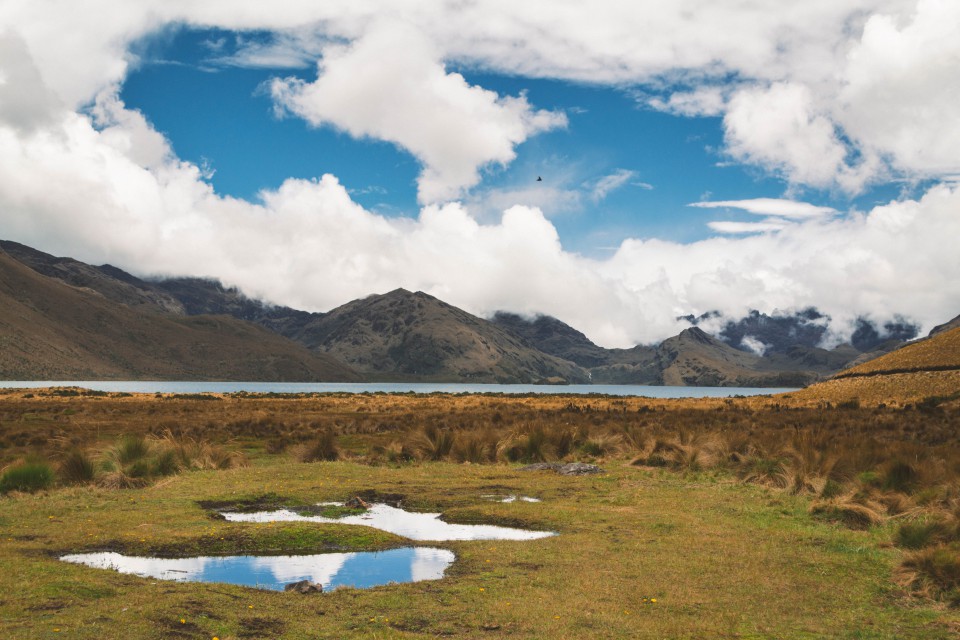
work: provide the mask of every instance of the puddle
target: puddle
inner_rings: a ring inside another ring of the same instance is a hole
[[[309,522],[351,524],[372,527],[418,541],[491,540],[527,540],[538,539],[556,535],[552,532],[535,531],[490,525],[451,524],[439,520],[440,513],[412,513],[384,504],[374,504],[365,513],[338,518],[330,518],[314,515],[302,515],[287,509],[266,512],[248,513],[222,512],[226,520],[236,522],[262,522],[301,521]]]
[[[393,583],[441,579],[445,570],[455,559],[454,552],[443,549],[410,547],[379,552],[331,553],[311,555],[276,556],[239,556],[176,558],[156,558],[128,556],[111,552],[65,555],[61,560],[97,568],[111,569],[124,573],[164,580],[191,582],[215,582],[282,591],[287,584],[304,580],[320,583],[325,591],[341,586],[364,588]]]
[[[481,498],[503,503],[512,503],[518,501],[532,503],[538,503],[542,501],[541,499],[527,496],[505,495],[488,494],[486,495],[481,495]]]

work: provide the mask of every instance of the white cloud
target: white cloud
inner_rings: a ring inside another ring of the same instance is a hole
[[[901,312],[920,321],[926,329],[956,315],[959,302],[960,185],[933,185],[921,199],[892,202],[862,214],[818,215],[790,201],[736,200],[723,205],[778,218],[756,222],[714,221],[716,231],[746,235],[684,244],[637,238],[624,240],[609,260],[590,260],[564,250],[554,227],[537,204],[527,187],[504,190],[496,220],[482,225],[459,203],[425,206],[416,218],[385,218],[360,207],[332,175],[315,180],[288,180],[257,203],[218,196],[195,165],[179,161],[143,115],[123,107],[113,90],[137,60],[128,52],[132,40],[172,24],[295,33],[321,58],[315,82],[278,81],[274,86],[277,103],[314,123],[399,144],[422,161],[421,196],[424,202],[446,200],[477,184],[484,166],[509,163],[524,139],[565,122],[562,116],[470,84],[447,68],[458,66],[624,87],[649,83],[672,97],[664,105],[677,113],[724,114],[729,157],[782,173],[791,183],[854,190],[887,174],[910,178],[958,175],[958,143],[957,4],[943,0],[811,0],[802,3],[722,2],[581,2],[387,3],[350,0],[295,3],[95,0],[89,3],[0,3],[0,50],[0,227],[7,238],[93,262],[110,262],[139,273],[211,275],[275,302],[318,311],[397,286],[425,290],[477,314],[508,310],[556,315],[607,347],[660,340],[684,327],[675,316],[717,309],[728,316],[814,305],[835,318],[839,327],[861,313],[882,320]],[[558,186],[538,203],[556,209],[573,190]],[[732,76],[737,84],[721,96],[710,90]],[[88,116],[76,110],[93,104]]]
[[[707,222],[708,227],[717,232],[727,234],[739,234],[762,233],[779,231],[789,226],[789,222],[781,219],[771,218],[761,222],[716,221]]]
[[[318,126],[329,124],[360,138],[371,137],[395,143],[415,155],[425,166],[418,180],[418,198],[423,203],[453,200],[480,181],[479,169],[489,164],[507,164],[515,158],[514,147],[536,133],[567,125],[563,113],[533,110],[524,96],[502,97],[491,91],[469,85],[459,73],[447,73],[431,43],[419,32],[393,24],[378,26],[350,45],[327,46],[318,68],[318,79],[310,84],[294,78],[273,81],[271,91],[278,104]]]
[[[619,189],[626,185],[631,184],[638,175],[635,171],[624,169],[618,169],[611,174],[606,175],[598,179],[592,187],[590,197],[594,202],[598,202],[606,198],[610,193]],[[642,188],[652,189],[652,185],[645,183],[635,183]]]
[[[684,116],[719,116],[723,114],[726,106],[728,92],[724,87],[710,86],[704,86],[691,91],[678,91],[670,95],[668,99],[657,97],[647,100],[647,104],[655,109]]]
[[[763,356],[769,346],[753,336],[748,335],[744,335],[741,341],[741,346],[758,356]]]
[[[703,201],[689,204],[688,206],[702,208],[733,208],[740,209],[752,214],[792,218],[809,218],[833,215],[838,213],[834,208],[790,200],[767,198],[750,199],[731,201]]]

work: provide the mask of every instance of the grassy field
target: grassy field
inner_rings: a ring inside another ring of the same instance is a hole
[[[784,638],[948,638],[960,631],[951,573],[935,588],[910,568],[920,551],[904,548],[905,527],[939,523],[920,545],[956,558],[953,522],[960,463],[958,400],[936,397],[905,406],[827,405],[802,398],[682,401],[613,398],[452,396],[182,397],[76,395],[71,391],[19,392],[0,394],[0,459],[8,472],[27,462],[47,464],[59,474],[48,488],[35,492],[9,491],[0,503],[0,637],[151,638],[357,637],[678,638],[733,637]],[[448,521],[500,524],[555,531],[560,535],[535,541],[424,543],[453,550],[458,558],[442,580],[303,596],[218,584],[184,584],[147,579],[58,562],[59,553],[109,549],[142,556],[376,550],[410,544],[395,536],[360,527],[296,523],[240,524],[215,519],[200,503],[248,500],[265,494],[277,504],[303,504],[376,494],[401,494],[408,509],[442,512]],[[585,460],[602,465],[607,474],[577,477],[519,470],[523,463],[540,459]],[[67,486],[63,463],[77,452],[94,464],[93,478]],[[165,471],[157,460],[185,442],[193,453]],[[495,503],[480,497],[491,493],[535,496],[540,503]],[[130,436],[143,436],[151,451],[134,460]],[[872,514],[865,522],[847,515],[864,511]]]

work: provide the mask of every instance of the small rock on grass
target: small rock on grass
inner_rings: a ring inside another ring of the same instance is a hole
[[[369,510],[371,507],[371,505],[358,496],[356,496],[348,500],[344,503],[344,507],[359,509],[364,509]]]
[[[551,470],[561,475],[575,476],[605,473],[605,470],[595,465],[579,462],[573,462],[565,464],[557,463],[548,463],[542,462],[529,465],[521,468],[520,471],[540,471]]]
[[[314,583],[308,580],[303,580],[296,582],[287,584],[284,588],[284,592],[294,592],[304,594],[321,593],[323,590],[321,583]]]

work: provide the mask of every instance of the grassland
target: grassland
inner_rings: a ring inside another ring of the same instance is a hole
[[[960,471],[960,400],[950,394],[881,402],[815,399],[800,393],[777,398],[681,401],[565,396],[535,397],[379,395],[276,397],[238,395],[187,397],[14,390],[0,393],[0,467],[32,458],[56,466],[78,451],[95,463],[95,477],[83,483],[0,497],[0,637],[148,638],[343,637],[689,638],[722,637],[947,638],[960,631],[955,584],[931,583],[916,559],[929,548],[956,558],[953,522]],[[58,563],[57,554],[95,549],[161,555],[385,549],[406,544],[397,536],[345,525],[241,524],[214,519],[201,504],[268,497],[276,503],[310,503],[372,493],[402,495],[407,508],[442,512],[449,521],[498,523],[557,531],[559,536],[538,541],[429,543],[453,549],[458,558],[443,580],[303,596],[217,584],[170,583]],[[158,474],[135,488],[112,489],[102,465],[131,434],[154,444],[193,441],[231,454],[219,469],[183,463],[181,473]],[[519,470],[523,462],[556,459],[592,461],[607,469],[603,475],[576,477]],[[537,496],[541,503],[495,503],[480,498],[489,492]],[[905,548],[905,525],[921,528],[937,522],[916,550]]]

